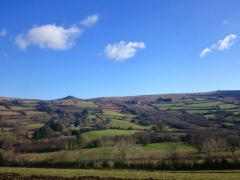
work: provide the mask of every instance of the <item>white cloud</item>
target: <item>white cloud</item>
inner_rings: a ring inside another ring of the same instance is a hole
[[[137,48],[143,49],[147,46],[143,43],[145,42],[131,42],[127,43],[123,41],[119,42],[121,43],[108,44],[105,48],[105,52],[104,50],[105,56],[109,59],[114,59],[116,61],[124,61],[124,60],[132,57],[136,54]]]
[[[85,19],[81,21],[80,20],[80,24],[82,24],[82,25],[87,27],[92,26],[98,21],[99,17],[99,15],[98,14],[94,14],[94,15],[89,16]]]
[[[75,44],[75,40],[81,33],[83,31],[74,25],[68,29],[63,29],[65,28],[61,26],[57,26],[54,24],[48,24],[50,25],[45,25],[37,27],[33,27],[33,28],[29,30],[27,34],[20,34],[16,37],[15,42],[22,50],[26,49],[28,45],[35,45],[39,47],[40,48],[48,48],[56,50],[65,50],[70,48]]]
[[[7,33],[5,29],[2,29],[1,33],[0,31],[0,36],[5,36]]]
[[[207,48],[206,48],[200,53],[200,57],[203,58],[204,58],[204,57],[206,54],[211,52],[211,49]]]
[[[221,50],[226,50],[230,48],[235,42],[237,37],[237,35],[231,34],[227,36],[222,40],[219,40],[218,43],[214,44],[209,48],[205,48],[200,54],[200,57],[203,58],[204,58],[204,56],[208,53],[212,52],[213,49],[219,50],[223,51]]]
[[[237,36],[233,34],[230,35],[226,37],[222,40],[221,39],[218,43],[219,47],[218,45],[218,50],[222,50],[229,49],[235,42],[235,38],[236,40]]]

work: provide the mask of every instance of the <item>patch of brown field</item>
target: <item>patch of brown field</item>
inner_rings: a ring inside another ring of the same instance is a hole
[[[41,115],[47,115],[47,112],[33,111],[25,111],[25,112],[28,116]]]
[[[12,111],[0,111],[0,115],[7,116],[20,116],[21,115],[20,112]]]

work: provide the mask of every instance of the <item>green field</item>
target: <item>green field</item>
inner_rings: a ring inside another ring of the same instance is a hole
[[[82,134],[85,136],[90,140],[96,139],[100,139],[105,136],[109,136],[124,135],[129,135],[139,131],[135,130],[120,130],[110,129],[108,130],[104,130],[92,131],[84,133]]]
[[[128,122],[130,121],[125,121],[121,120],[111,119],[110,124],[110,126],[123,128],[126,129],[132,127],[134,129],[149,129],[152,127],[150,126],[142,126],[132,123]]]
[[[218,106],[220,107],[218,108],[223,109],[231,109],[239,107],[233,104],[222,104]]]
[[[76,105],[76,103],[72,100],[55,100],[53,101],[55,105]]]
[[[27,110],[33,110],[36,108],[33,106],[27,106],[29,107],[21,106],[10,106],[12,110],[16,111]]]
[[[190,107],[211,107],[216,106],[224,103],[220,101],[213,101],[211,102],[206,102],[202,103],[204,102],[199,103],[195,103],[187,105]]]
[[[209,111],[213,112],[217,111],[218,107],[223,110],[232,111],[238,111],[239,106],[232,104],[227,104],[221,101],[208,100],[204,98],[196,98],[193,100],[194,99],[175,100],[174,102],[170,103],[165,103],[151,104],[154,106],[160,109],[161,110],[165,110],[175,112],[179,110],[185,110],[189,113],[192,114],[197,113],[206,114],[204,113],[209,113]]]
[[[0,106],[0,111],[5,111],[10,110],[4,106]]]
[[[240,116],[229,116],[225,119],[229,121],[235,121],[233,120],[237,121],[240,121]]]
[[[168,142],[163,142],[161,143],[153,143],[149,144],[146,146],[142,146],[143,150],[151,151],[160,150],[167,151],[171,151],[173,147],[174,143]],[[188,151],[196,151],[196,149],[192,146],[187,143],[178,142],[177,145],[177,150]]]
[[[186,111],[191,114],[196,113],[206,113],[210,111],[207,110],[198,109],[194,110],[189,110],[187,109]]]
[[[122,117],[128,115],[126,114],[125,114],[114,111],[106,109],[103,110],[103,115],[112,116],[118,116]]]
[[[177,179],[181,180],[186,179],[202,180],[211,179],[211,180],[228,179],[235,180],[240,179],[240,170],[220,171],[154,171],[132,170],[98,170],[80,169],[82,170],[76,169],[62,169],[40,168],[14,168],[0,167],[0,173],[15,173],[19,174],[24,177],[29,177],[33,175],[51,176],[59,177],[64,177],[73,178],[86,176],[96,177],[100,177],[108,179],[112,177],[116,178],[127,179],[156,179],[163,180],[167,179],[170,180]],[[44,177],[41,179],[45,179]]]
[[[77,102],[77,106],[81,107],[90,108],[98,108],[98,107],[95,103],[91,102]]]

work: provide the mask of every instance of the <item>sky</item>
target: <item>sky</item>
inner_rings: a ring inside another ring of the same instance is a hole
[[[75,0],[68,1],[50,0],[0,0],[0,96],[7,97],[50,100],[65,97],[69,95],[84,99],[100,97],[126,96],[160,94],[205,92],[219,90],[240,90],[240,44],[239,40],[240,32],[240,0],[234,0],[147,0],[89,0],[85,1]]]

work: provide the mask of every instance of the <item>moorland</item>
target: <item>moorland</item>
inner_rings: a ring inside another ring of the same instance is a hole
[[[202,93],[170,94],[118,97],[110,97],[87,99],[82,99],[71,96],[54,100],[43,100],[0,97],[0,167],[0,172],[7,172],[6,168],[15,167],[29,167],[87,169],[101,170],[106,169],[113,171],[118,169],[133,170],[179,170],[190,171],[204,170],[231,171],[240,168],[240,91],[218,91]],[[239,176],[239,172],[235,171],[234,175]]]

